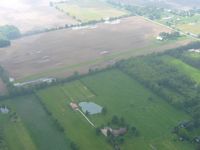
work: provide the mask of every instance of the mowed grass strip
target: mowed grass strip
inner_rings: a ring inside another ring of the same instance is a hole
[[[172,65],[172,67],[176,67],[180,72],[188,76],[194,81],[198,83],[200,83],[200,70],[197,69],[187,64],[181,60],[178,59],[170,56],[165,56],[164,58],[163,56],[163,61],[167,64]]]
[[[99,115],[92,117],[92,121],[99,125],[105,124],[110,121],[113,115],[116,115],[120,117],[124,117],[130,126],[136,126],[140,133],[140,137],[134,138],[126,137],[125,143],[122,147],[123,150],[132,149],[142,150],[147,149],[152,149],[152,146],[157,149],[168,150],[192,150],[192,145],[184,143],[174,142],[174,136],[171,132],[174,126],[176,126],[180,121],[189,119],[189,116],[182,112],[175,109],[162,99],[153,94],[147,89],[131,78],[118,70],[113,70],[111,71],[107,71],[93,76],[89,76],[85,78],[81,79],[85,84],[89,88],[96,92],[97,96],[91,99],[96,103],[107,108],[108,112],[106,116]],[[153,100],[148,100],[150,96]]]
[[[28,131],[24,125],[20,120],[16,122],[11,121],[9,118],[8,114],[0,114],[0,120],[1,124],[0,127],[2,128],[4,137],[5,139],[6,145],[7,145],[9,150],[37,150],[37,148],[32,139],[30,136]]]
[[[87,87],[78,80],[76,81],[75,81],[69,84],[66,84],[62,86],[61,87],[66,95],[67,95],[68,99],[69,97],[71,101],[81,101],[89,99],[95,96]]]
[[[106,150],[110,150],[112,149],[109,144],[106,143],[104,138],[96,136],[95,130],[85,119],[79,112],[75,111],[72,110],[69,105],[71,101],[71,99],[76,100],[81,95],[80,90],[74,90],[72,94],[69,94],[72,90],[71,91],[66,93],[63,91],[63,87],[59,86],[55,86],[57,87],[52,87],[45,90],[39,91],[38,94],[41,98],[43,103],[46,105],[47,109],[51,112],[53,117],[57,119],[60,124],[64,127],[66,136],[72,141],[76,143],[80,148],[82,150],[86,150],[90,149],[95,150],[100,150],[104,149]],[[76,83],[72,83],[72,86],[69,87],[76,87]],[[77,97],[73,97],[73,95],[77,95]],[[70,97],[66,96],[70,95]]]
[[[34,142],[37,146],[37,150],[65,150],[69,149],[69,146],[68,139],[66,139],[64,134],[58,130],[51,118],[45,111],[39,101],[35,96],[24,96],[26,97],[21,97],[13,100],[9,102],[16,108],[16,111],[21,118],[30,134],[30,135]]]

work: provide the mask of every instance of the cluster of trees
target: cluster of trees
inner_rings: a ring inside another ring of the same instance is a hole
[[[178,38],[179,36],[180,38],[180,33],[178,32],[166,33],[168,32],[162,32],[158,35],[164,40],[173,40]]]
[[[179,138],[179,140],[184,141],[188,141],[194,143],[198,143],[196,144],[200,143],[200,136],[197,136],[193,134],[190,134],[193,132],[194,134],[197,130],[199,126],[199,124],[195,122],[191,121],[185,121],[187,122],[183,122],[178,125],[175,127],[174,128],[173,133],[177,134]]]
[[[168,54],[179,59],[180,59],[190,65],[196,68],[200,69],[200,59],[196,58],[195,60],[192,56],[191,58],[189,54],[188,56],[187,54],[191,53],[187,51],[191,49],[200,49],[200,42],[197,42],[193,43],[189,45],[188,45],[182,49],[180,47],[179,49],[175,51],[170,51],[166,53]],[[199,55],[198,53],[197,55]]]
[[[6,25],[4,26],[0,26],[0,48],[3,47],[9,46],[11,44],[10,40],[18,38],[21,36],[19,29],[12,25]]]
[[[124,9],[130,12],[134,15],[136,15],[145,16],[150,19],[153,20],[161,19],[162,15],[164,11],[164,9],[163,8],[159,8],[154,6],[143,6],[129,5],[124,3],[113,1],[115,0],[108,0],[109,3],[114,6],[119,8]]]
[[[112,120],[108,122],[106,126],[107,127],[112,129],[113,130],[119,130],[120,128],[125,130],[127,130],[122,133],[118,135],[113,134],[112,131],[108,130],[107,131],[107,135],[106,139],[108,143],[112,145],[115,150],[120,150],[120,145],[121,145],[125,142],[125,138],[124,136],[126,135],[130,137],[134,137],[139,136],[139,132],[135,126],[131,126],[127,123],[126,122],[124,118],[123,117],[119,117],[115,115],[110,119]],[[101,125],[101,127],[96,128],[96,134],[99,135],[100,135],[101,131],[105,126],[106,125]]]
[[[186,46],[182,47],[163,53],[157,54],[153,54],[146,56],[142,56],[137,58],[126,60],[120,61],[115,65],[121,70],[135,79],[136,79],[145,86],[166,100],[172,105],[177,108],[183,110],[192,116],[192,120],[189,121],[192,122],[194,129],[200,129],[200,86],[190,78],[177,70],[177,68],[167,63],[166,59],[167,60],[170,58],[169,55],[174,56],[172,57],[178,56],[184,51],[194,48],[200,48],[200,43],[193,43]]]

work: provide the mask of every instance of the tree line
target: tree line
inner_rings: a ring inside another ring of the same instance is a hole
[[[12,25],[3,25],[5,26],[0,26],[0,48],[3,47],[5,47],[10,46],[11,42],[10,40],[12,40],[20,37],[21,35],[21,34],[18,28]]]

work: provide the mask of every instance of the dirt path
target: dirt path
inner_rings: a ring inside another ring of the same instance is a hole
[[[82,115],[89,123],[91,125],[95,128],[97,128],[95,126],[84,113],[79,109],[76,110],[79,111]]]

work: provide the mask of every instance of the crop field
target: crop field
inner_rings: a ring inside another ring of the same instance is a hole
[[[199,29],[200,25],[200,21],[199,23],[191,23],[193,24],[189,23],[191,24],[186,24],[178,25],[178,28],[183,31],[190,33],[196,34],[200,34],[200,27]]]
[[[68,148],[69,146],[68,140],[65,137],[63,133],[58,130],[54,123],[51,119],[47,114],[40,103],[39,103],[38,99],[33,96],[25,96],[27,97],[22,97],[17,99],[7,100],[3,101],[3,104],[8,106],[14,112],[16,112],[19,118],[17,121],[13,121],[10,117],[12,113],[8,114],[1,114],[0,112],[0,119],[4,119],[4,125],[2,129],[5,133],[5,140],[8,146],[11,150],[28,150],[26,149],[35,150],[56,150],[54,149],[62,150]]]
[[[156,37],[160,32],[169,31],[169,29],[147,21],[140,17],[131,17],[122,19],[120,24],[110,25],[112,24],[98,24],[96,29],[82,29],[76,30],[68,29],[51,32],[23,38],[13,41],[11,46],[7,48],[2,48],[0,52],[0,64],[9,72],[10,76],[19,81],[22,81],[34,79],[41,77],[65,77],[70,75],[77,71],[81,73],[87,72],[89,68],[100,68],[113,63],[119,59],[161,51],[188,43],[190,41],[188,40],[173,41],[165,43],[155,42]]]
[[[1,9],[0,10],[0,21],[1,19],[0,25],[11,24],[17,26],[23,34],[24,33],[30,31],[61,26],[65,26],[65,24],[75,24],[78,22],[77,21],[70,17],[56,10],[49,5],[49,0],[16,0],[12,1],[2,0],[0,2]]]
[[[96,127],[106,123],[111,119],[114,114],[124,118],[129,125],[133,125],[139,130],[140,134],[138,137],[125,137],[125,142],[122,146],[122,150],[133,149],[143,150],[144,149],[149,149],[176,150],[193,150],[192,146],[183,142],[174,141],[175,137],[171,132],[174,126],[181,121],[191,118],[184,113],[173,108],[163,100],[152,93],[130,77],[118,70],[110,70],[98,74],[85,77],[78,81],[74,81],[66,84],[49,88],[38,92],[38,94],[45,106],[65,129],[66,136],[76,143],[83,150],[87,150],[89,147],[96,150],[101,149],[111,149],[110,145],[106,141],[103,135],[99,136],[96,135],[95,130],[77,111],[73,111],[69,106],[70,101],[82,102],[80,101],[87,101],[94,102],[101,106],[106,107],[108,111],[106,115],[101,114],[97,115],[89,115],[89,117]],[[151,102],[149,99],[151,97]]]
[[[58,9],[79,21],[84,22],[96,20],[100,20],[106,18],[123,16],[129,13],[127,11],[114,8],[110,5],[103,1],[99,0],[71,0],[66,2],[60,3],[56,3],[55,2],[54,7]]]

